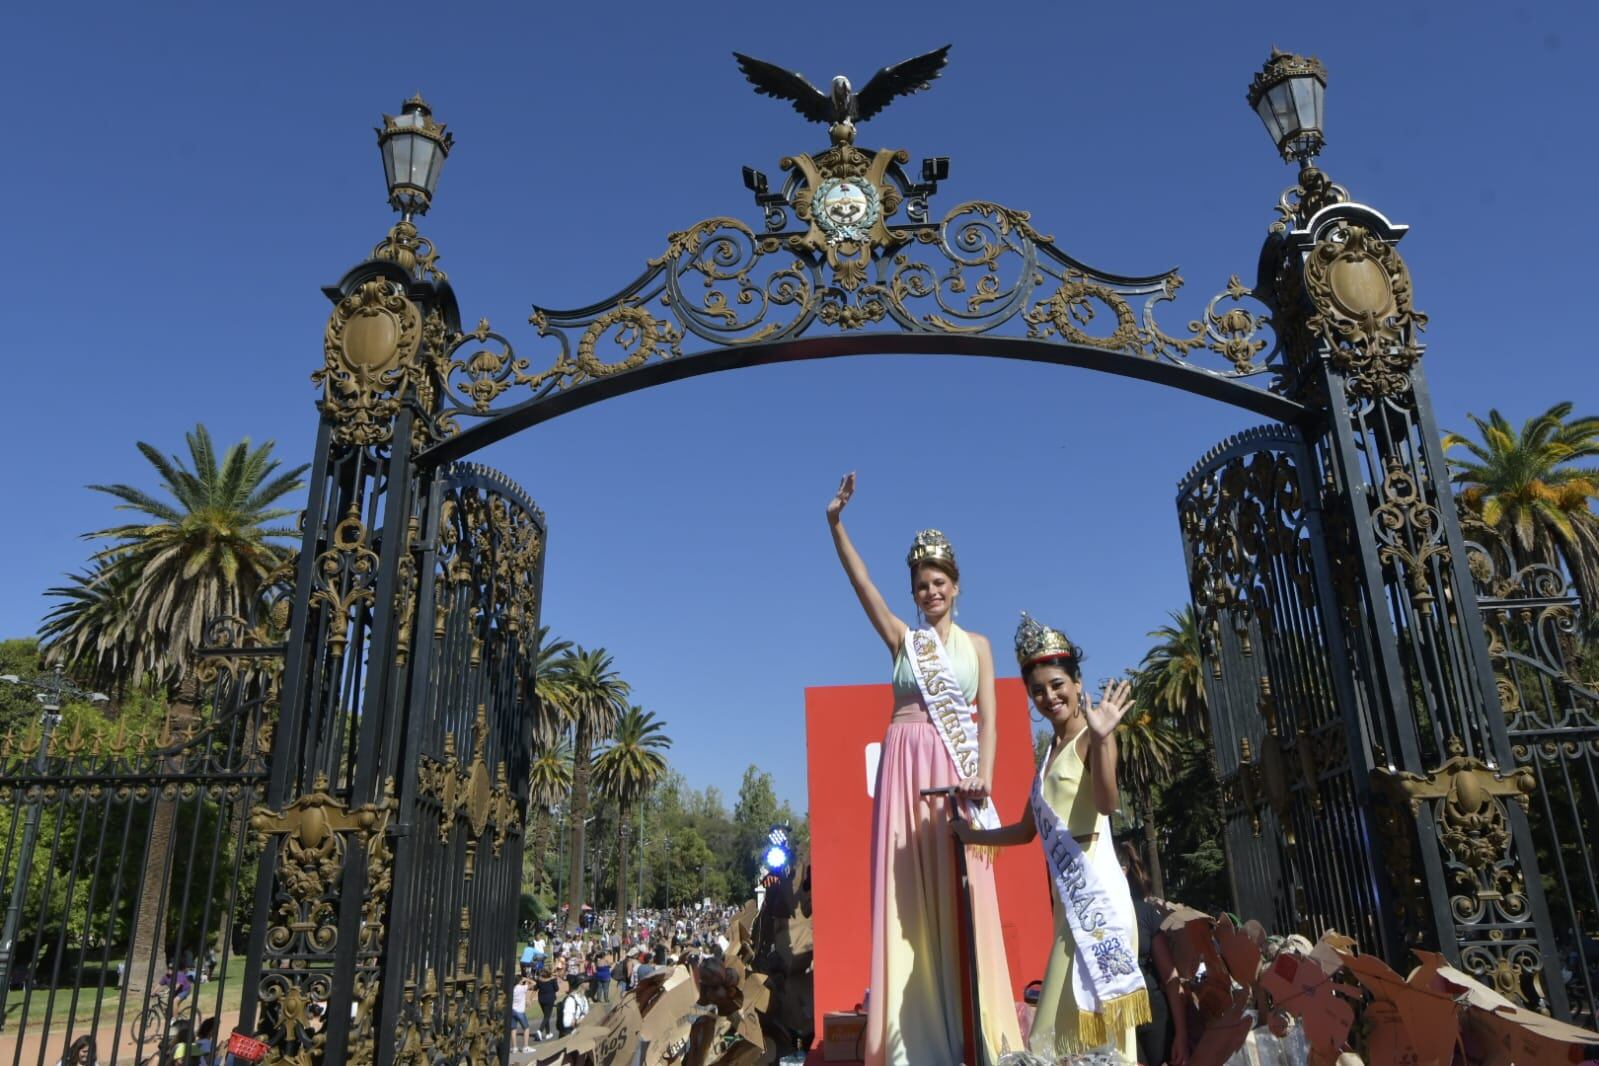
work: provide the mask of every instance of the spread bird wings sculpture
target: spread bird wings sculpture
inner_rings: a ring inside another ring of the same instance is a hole
[[[838,75],[832,79],[830,94],[822,92],[799,73],[735,52],[741,71],[760,94],[791,101],[796,111],[810,121],[853,126],[854,121],[865,121],[880,112],[897,97],[928,89],[946,65],[950,45],[880,69],[857,94],[846,76]]]

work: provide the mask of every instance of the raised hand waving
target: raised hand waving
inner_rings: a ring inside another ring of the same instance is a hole
[[[1133,704],[1131,684],[1125,680],[1116,680],[1106,685],[1100,702],[1096,705],[1086,687],[1082,691],[1082,703],[1084,715],[1093,740],[1100,741],[1110,736]]]

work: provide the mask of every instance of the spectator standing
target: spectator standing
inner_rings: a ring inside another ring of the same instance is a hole
[[[554,1015],[559,989],[559,980],[547,969],[541,969],[536,979],[537,1001],[543,1014],[537,1036],[538,1040],[547,1040],[555,1035],[555,1022]]]
[[[594,981],[597,989],[596,996],[596,1002],[609,1002],[613,963],[609,953],[605,952],[600,955],[595,967]]]
[[[532,984],[531,978],[519,977],[512,990],[510,1028],[511,1026],[512,1051],[524,1052],[529,1050],[527,1005],[528,991]]]
[[[568,983],[568,992],[562,1000],[558,1024],[558,1029],[561,1036],[569,1035],[581,1022],[588,1012],[589,1003],[583,992],[581,984],[574,980]]]

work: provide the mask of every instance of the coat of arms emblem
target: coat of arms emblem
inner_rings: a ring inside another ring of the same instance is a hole
[[[871,183],[852,178],[833,177],[822,181],[813,198],[813,218],[830,245],[845,241],[863,241],[868,239],[871,229],[882,216],[878,190]]]

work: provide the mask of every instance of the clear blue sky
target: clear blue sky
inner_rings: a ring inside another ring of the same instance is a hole
[[[952,159],[937,206],[982,197],[1025,210],[1071,254],[1106,270],[1144,275],[1180,265],[1188,284],[1166,321],[1181,325],[1235,272],[1250,278],[1277,194],[1291,180],[1242,95],[1272,45],[1319,55],[1329,67],[1327,172],[1412,232],[1403,245],[1429,325],[1425,365],[1443,426],[1495,405],[1518,421],[1562,398],[1599,411],[1591,328],[1595,90],[1590,75],[1599,27],[1594,3],[1385,3],[1337,5],[1065,4],[773,5],[735,4],[19,4],[5,9],[4,292],[0,313],[6,370],[0,635],[31,634],[48,605],[39,594],[88,556],[77,534],[112,523],[115,513],[87,482],[152,481],[136,439],[173,452],[199,419],[221,440],[274,439],[286,461],[309,460],[326,284],[364,257],[391,223],[371,127],[419,88],[459,138],[423,231],[437,241],[469,322],[485,315],[530,352],[529,305],[587,305],[629,282],[670,232],[717,213],[756,220],[738,169],[825,147],[821,130],[745,87],[728,53],[736,48],[824,79],[842,70],[860,81],[882,64],[952,41],[951,64],[933,92],[897,102],[862,140]],[[478,457],[509,472],[547,509],[553,531],[544,620],[568,638],[609,647],[642,703],[665,716],[689,781],[733,791],[748,761],[773,771],[781,796],[804,803],[803,688],[883,680],[888,666],[833,559],[822,510],[842,471],[861,472],[850,524],[875,574],[906,612],[902,558],[914,529],[937,525],[953,537],[966,574],[961,621],[1006,649],[1019,608],[1068,628],[1089,651],[1096,677],[1132,663],[1185,591],[1173,503],[1174,483],[1209,445],[1259,419],[1179,392],[1082,371],[973,358],[881,357],[738,371],[646,391],[581,411],[496,446]],[[899,473],[912,451],[932,458],[947,477],[944,499],[919,499]]]

